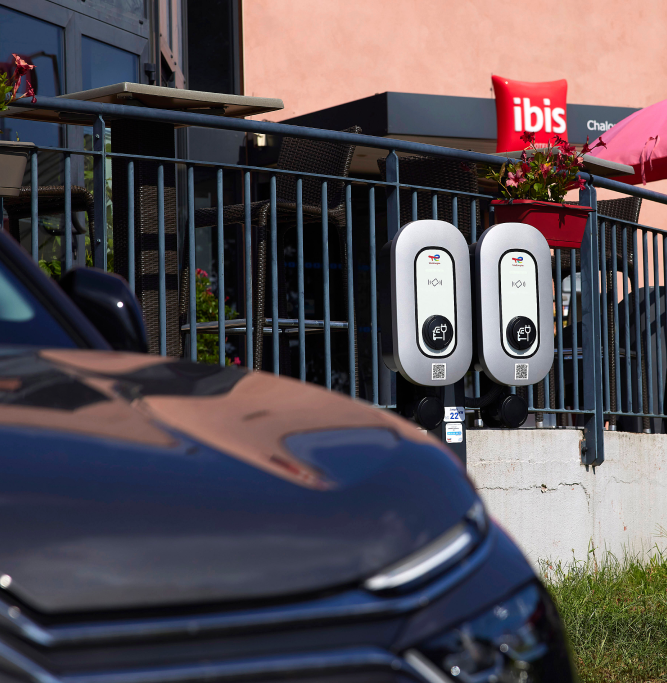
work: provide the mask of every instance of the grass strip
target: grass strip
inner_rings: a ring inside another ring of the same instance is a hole
[[[667,557],[656,547],[649,554],[649,560],[627,552],[621,560],[608,552],[597,558],[593,548],[585,561],[575,561],[566,567],[548,562],[541,563],[543,578],[558,607],[571,643],[573,655],[582,683],[651,683],[667,680]]]

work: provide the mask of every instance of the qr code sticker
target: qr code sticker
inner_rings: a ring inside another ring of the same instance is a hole
[[[446,380],[446,364],[442,363],[432,363],[432,380]]]
[[[528,380],[529,364],[525,363],[516,363],[515,366],[515,380]]]

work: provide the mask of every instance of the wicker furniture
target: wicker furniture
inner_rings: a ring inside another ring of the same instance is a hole
[[[282,142],[277,169],[342,177],[348,177],[355,146],[286,137]],[[253,353],[255,369],[261,369],[263,350],[263,329],[265,321],[265,309],[268,233],[270,214],[270,203],[268,199],[251,203],[251,224],[257,227],[257,242],[253,298]],[[296,226],[296,175],[277,173],[276,184],[278,236],[279,316],[286,317],[286,281],[283,255],[285,233]],[[343,264],[344,291],[347,297],[347,269],[346,224],[344,195],[345,181],[329,180],[327,210],[329,224],[337,229]],[[305,176],[302,180],[303,225],[322,222],[321,194],[322,179]],[[217,225],[217,208],[204,208],[195,211],[195,228]],[[225,224],[244,223],[245,204],[224,206],[223,217]],[[281,371],[288,372],[287,346],[281,338]],[[357,125],[343,131],[358,134],[362,131]],[[355,342],[355,361],[356,365],[356,325],[353,319]]]
[[[160,354],[159,322],[158,201],[158,161],[134,160],[134,231],[135,253],[135,292],[143,310],[149,345],[149,354]],[[182,355],[179,313],[178,251],[176,201],[176,173],[174,164],[166,162],[163,166],[164,190],[165,271],[166,305],[166,355],[178,357]],[[123,120],[112,121],[111,147],[113,152],[138,155],[172,158],[176,155],[173,124]],[[129,274],[128,202],[127,158],[114,157],[111,164],[114,193],[113,232],[114,240],[114,271],[127,279]]]
[[[399,181],[403,184],[439,188],[454,192],[479,193],[476,164],[463,165],[460,161],[441,158],[417,156],[400,156],[399,161]],[[464,195],[457,198],[457,213],[459,229],[469,242],[471,233],[471,200]],[[417,190],[417,219],[432,219],[432,191]],[[438,193],[437,197],[438,219],[453,222],[453,193]],[[399,197],[401,226],[412,220],[412,189],[400,189]],[[386,182],[386,159],[379,159],[378,164],[382,179]],[[481,226],[480,200],[476,200],[476,225]]]
[[[5,197],[3,204],[8,216],[9,232],[16,240],[20,242],[19,220],[31,216],[31,186],[20,188],[19,197]],[[94,203],[92,194],[82,187],[71,186],[72,229],[77,234],[86,234],[86,229],[79,222],[75,212],[85,211],[87,214],[91,240],[94,239]],[[65,213],[65,186],[43,186],[38,188],[38,213],[42,215],[59,215]],[[58,229],[50,229],[45,227],[44,229],[51,234],[58,235],[64,234],[64,230]]]

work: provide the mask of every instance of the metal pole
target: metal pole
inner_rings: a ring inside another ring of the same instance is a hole
[[[585,415],[584,433],[586,442],[582,446],[582,464],[598,466],[604,461],[604,422],[602,388],[602,374],[599,276],[597,228],[597,208],[596,189],[588,182],[586,188],[580,191],[579,197],[581,205],[593,207],[593,211],[589,215],[581,247],[582,309],[582,326],[584,409],[592,412]]]
[[[105,122],[101,116],[97,116],[93,126],[93,151],[102,153],[93,157],[93,191],[94,199],[95,231],[94,242],[91,246],[94,267],[106,270],[107,266],[107,232],[106,209],[106,159],[105,136]]]
[[[33,260],[38,261],[38,151],[33,151],[31,155],[31,253]]]
[[[392,240],[400,228],[399,168],[399,160],[395,151],[391,151],[386,158],[386,178],[389,185],[385,186],[387,205],[387,240]],[[382,362],[380,370],[379,382],[380,404],[387,406],[396,404],[396,373],[392,372]],[[384,332],[380,330],[380,336]]]

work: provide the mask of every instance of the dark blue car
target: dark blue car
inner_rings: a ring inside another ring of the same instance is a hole
[[[220,368],[131,352],[145,346],[137,304],[120,279],[90,269],[67,274],[60,288],[47,279],[13,241],[0,233],[0,501],[3,522],[0,534],[0,681],[44,683],[190,683],[226,681],[325,683],[443,682],[488,683],[568,682],[574,680],[561,623],[554,605],[516,546],[489,518],[462,468],[443,446],[394,415],[296,381],[232,367]]]

